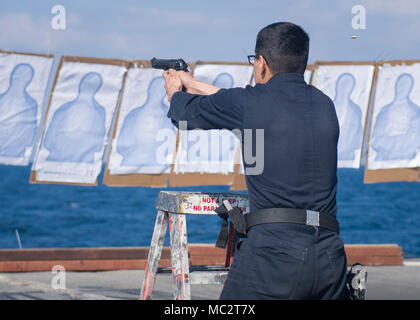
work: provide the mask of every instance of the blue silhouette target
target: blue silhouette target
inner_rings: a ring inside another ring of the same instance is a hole
[[[361,122],[362,116],[361,108],[350,98],[355,86],[356,81],[353,75],[349,73],[343,73],[338,78],[336,82],[334,103],[336,110],[340,128],[340,132],[338,144],[338,160],[355,160],[355,151],[361,149],[363,130]]]
[[[54,114],[45,136],[44,142],[44,146],[49,152],[47,159],[49,161],[64,162],[87,163],[95,163],[94,154],[102,150],[104,138],[106,132],[105,125],[105,121],[106,117],[105,110],[95,99],[95,95],[102,85],[102,76],[96,72],[89,72],[80,80],[77,98],[63,105],[61,105]]]
[[[420,148],[420,108],[409,97],[414,85],[414,79],[409,73],[403,73],[397,79],[395,85],[395,95],[393,101],[381,109],[376,119],[372,134],[371,143],[372,148],[377,152],[375,159],[376,161],[399,160],[413,160],[416,156],[417,152]]]
[[[159,130],[171,130],[175,135],[176,129],[167,116],[168,108],[164,103],[166,96],[166,92],[164,88],[164,78],[160,76],[152,79],[148,87],[146,102],[141,106],[134,109],[128,113],[123,122],[117,143],[117,152],[123,156],[121,166],[128,167],[151,166],[162,165],[162,159],[157,159],[156,155],[160,144],[157,140],[158,136]],[[166,151],[165,159],[168,154],[172,154],[175,148],[175,144]]]
[[[30,96],[26,90],[33,78],[34,74],[34,70],[32,66],[26,63],[22,63],[15,66],[10,76],[9,85],[8,89],[0,95],[0,156],[11,157],[23,157],[25,153],[25,148],[32,147],[37,127],[37,102]]]
[[[222,131],[218,130],[221,134],[217,135],[212,135],[209,130],[207,134],[208,140],[208,150],[210,151],[208,154],[208,161],[227,161],[228,159],[229,152],[234,151],[236,137],[230,132],[225,130]],[[231,74],[226,72],[224,72],[217,75],[212,83],[215,86],[221,88],[232,88],[234,84],[234,80]],[[187,155],[187,161],[191,161],[191,158],[200,158],[200,148],[193,148],[193,146],[198,140],[188,140],[187,142],[188,150],[190,150]],[[229,142],[226,147],[226,142],[223,141],[222,136],[223,134],[227,134],[231,135],[228,140]],[[218,150],[216,150],[211,146],[216,144],[218,146]],[[215,139],[215,136],[218,138],[219,142],[213,141],[212,145],[212,139]],[[191,150],[196,150],[196,154],[192,154]],[[219,156],[215,158],[215,154],[212,153],[214,152]]]
[[[234,80],[231,74],[224,72],[217,75],[217,76],[213,82],[213,85],[220,88],[232,88],[234,83]]]

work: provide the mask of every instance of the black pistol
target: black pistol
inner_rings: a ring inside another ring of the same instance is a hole
[[[184,71],[188,72],[189,71],[187,63],[182,59],[158,59],[154,57],[155,58],[151,58],[152,68],[159,69],[167,70],[170,69],[174,69],[177,71]]]

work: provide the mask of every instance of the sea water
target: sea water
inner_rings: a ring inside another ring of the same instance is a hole
[[[23,248],[90,247],[149,246],[153,231],[156,214],[155,204],[159,191],[164,190],[215,192],[229,192],[229,186],[212,186],[165,188],[131,187],[109,187],[101,185],[94,187],[47,184],[29,184],[30,167],[8,166],[0,165],[0,249],[11,248],[18,248],[17,229]],[[393,243],[401,246],[406,256],[420,256],[420,183],[407,183],[403,182],[368,184],[363,184],[363,168],[358,170],[352,169],[339,169],[337,174],[339,183],[337,192],[338,216],[341,228],[340,235],[346,244],[386,244]],[[222,220],[218,216],[187,216],[188,242],[215,244]],[[164,245],[169,244],[168,235]],[[98,182],[103,180],[101,175]]]

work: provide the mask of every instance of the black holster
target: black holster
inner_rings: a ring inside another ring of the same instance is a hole
[[[216,242],[216,247],[222,248],[226,248],[227,243],[228,239],[228,226],[229,224],[228,219],[230,219],[230,223],[232,224],[234,229],[238,236],[242,237],[246,236],[247,229],[247,225],[245,217],[242,211],[239,207],[235,207],[228,211],[223,204],[214,210],[223,221],[222,222],[221,229]]]

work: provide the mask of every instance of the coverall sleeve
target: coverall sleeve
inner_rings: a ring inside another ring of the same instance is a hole
[[[179,129],[179,121],[187,121],[187,130],[196,129],[202,129],[206,130],[213,129],[226,129],[230,130],[237,129],[242,129],[243,123],[243,112],[239,98],[241,88],[233,88],[231,89],[220,89],[217,93],[210,95],[195,95],[184,92],[177,92],[173,94],[170,105],[169,111],[167,115],[171,119],[173,124]]]

